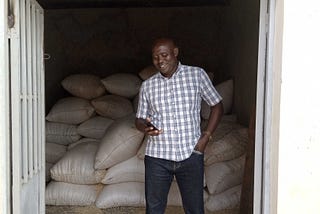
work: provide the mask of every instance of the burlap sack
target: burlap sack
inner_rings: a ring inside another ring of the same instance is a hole
[[[113,119],[117,119],[128,115],[133,113],[133,107],[131,101],[126,98],[116,95],[106,95],[101,97],[100,97],[93,100],[91,102],[95,109],[98,114],[105,117]]]
[[[50,171],[51,167],[55,164],[47,162],[46,163],[45,168],[46,166],[45,170],[46,174],[46,182],[49,182],[51,180],[51,176]]]
[[[69,183],[80,184],[95,184],[99,183],[106,174],[106,170],[95,170],[94,167],[95,156],[98,145],[94,142],[87,142],[78,145],[73,148],[66,153],[50,170],[52,178],[57,181]]]
[[[208,199],[205,204],[205,208],[209,211],[213,212],[221,210],[230,209],[238,207],[240,204],[241,189],[242,185],[241,184],[236,186],[235,186],[221,193],[209,196]]]
[[[70,124],[74,124],[76,125],[81,123],[87,120],[95,114],[94,108],[92,106],[89,101],[81,98],[73,97],[65,97],[67,98],[60,99],[51,109],[46,118],[48,121],[62,123]]]
[[[106,185],[101,192],[97,198],[95,203],[98,208],[109,208],[114,207],[127,206],[140,207],[145,206],[144,183],[138,182],[128,182],[124,183],[121,183]]]
[[[233,101],[233,80],[231,79],[221,83],[216,86],[215,87],[218,92],[223,99],[222,98],[222,102],[224,109],[224,114],[228,114],[231,113]],[[210,115],[210,106],[204,101],[202,101],[201,104],[201,117],[205,119],[208,119]]]
[[[96,206],[99,208],[109,208],[114,207],[127,206],[140,207],[145,206],[145,184],[141,182],[124,182],[126,183],[121,183],[106,185],[98,197],[96,201]],[[181,195],[176,182],[172,182],[172,184],[169,191],[167,205],[172,206],[182,206],[182,200]],[[204,201],[208,200],[208,195],[206,191],[204,191]]]
[[[46,121],[46,127],[45,125],[46,135],[46,141],[64,145],[69,145],[67,144],[73,143],[79,140],[82,137],[78,134],[77,130],[77,126],[68,124],[51,122]]]
[[[142,142],[144,135],[145,134],[136,129],[135,124],[135,115],[132,114],[126,117],[116,120],[108,129],[105,135],[102,139],[100,143],[99,148],[96,155],[95,166],[96,169],[106,169],[111,167],[117,164],[134,156],[137,152]]]
[[[106,91],[105,87],[104,86],[101,82],[100,78],[94,75],[88,74],[74,74],[65,78],[61,83],[64,89],[74,96],[86,99],[91,99],[99,97],[103,95]]]
[[[74,184],[59,182],[52,181],[46,186],[45,197],[45,201],[46,205],[65,205],[82,206],[93,205],[102,187],[102,185],[82,185]]]
[[[104,178],[102,179],[101,183],[106,184],[110,184],[126,182],[144,182],[145,180],[145,174],[144,161],[140,159],[136,156],[135,156],[131,158],[115,165],[108,169],[106,174]]]
[[[137,112],[139,99],[139,94],[137,94],[134,98],[132,102],[133,106],[134,112]]]
[[[141,80],[137,75],[129,73],[115,73],[101,80],[101,81],[107,90],[109,92],[112,94],[117,95],[128,98],[132,98],[136,95],[137,95],[140,89],[142,81]]]
[[[101,139],[104,135],[108,127],[112,124],[113,120],[109,118],[98,116],[96,116],[80,124],[77,128],[77,133],[81,135],[82,136],[89,138]]]
[[[141,145],[137,153],[137,157],[140,159],[144,159],[145,155],[145,152],[147,144],[148,136],[145,136]]]
[[[99,139],[89,138],[81,138],[81,139],[74,143],[72,143],[67,146],[67,150],[69,150],[82,143],[89,142],[93,143],[93,142],[97,144],[97,146],[100,141]]]
[[[216,194],[224,191],[232,187],[242,183],[244,170],[245,160],[245,155],[242,155],[242,156],[233,160],[229,161],[222,162],[210,165],[205,167],[205,175],[207,187],[210,194]]]
[[[208,143],[204,153],[204,164],[207,166],[216,163],[231,160],[236,158],[240,156],[245,153],[248,141],[248,128],[239,128],[233,130],[219,140],[215,141],[213,137],[213,143],[212,141]]]
[[[58,144],[54,143],[46,142],[45,149],[45,154],[46,162],[54,164],[57,162],[65,155],[67,148],[65,145]]]
[[[141,70],[138,74],[142,80],[145,80],[149,78],[158,72],[158,71],[153,65],[149,65],[151,66],[148,66]]]
[[[226,135],[232,131],[232,130],[240,128],[243,128],[243,126],[238,123],[237,124],[237,119],[236,115],[223,115],[216,129],[212,135],[212,140],[209,141],[217,141],[221,139]],[[208,121],[203,119],[201,121],[201,130],[204,131],[207,129]]]

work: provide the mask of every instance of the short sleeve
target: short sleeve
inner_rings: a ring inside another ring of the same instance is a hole
[[[148,108],[148,104],[146,96],[145,88],[145,84],[142,84],[142,85],[139,92],[139,97],[138,106],[136,114],[136,118],[141,118],[145,119],[147,118]]]
[[[202,68],[200,73],[201,85],[201,96],[204,101],[210,106],[213,106],[219,103],[222,99],[222,98],[213,85],[209,77],[203,69]]]

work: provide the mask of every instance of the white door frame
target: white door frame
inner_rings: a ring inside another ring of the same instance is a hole
[[[274,140],[278,139],[275,130],[279,125],[276,117],[274,117],[277,112],[272,109],[277,107],[277,95],[274,99],[274,90],[279,88],[279,82],[274,82],[273,71],[273,61],[274,29],[275,25],[274,20],[276,9],[276,0],[260,0],[260,19],[258,67],[257,83],[256,124],[255,164],[255,168],[254,199],[253,210],[255,214],[261,213],[266,214],[275,212],[271,211],[276,207],[276,199],[274,195],[271,196],[270,190],[277,190],[276,186],[277,182],[274,176],[277,171],[277,159],[272,161],[271,155],[276,158],[277,154],[270,153],[278,150]],[[1,120],[0,127],[0,171],[1,169],[0,190],[1,193],[0,200],[1,213],[11,213],[10,204],[11,193],[10,184],[10,147],[10,128],[10,112],[8,64],[8,56],[7,7],[8,9],[7,1],[0,1],[0,98],[0,116]]]
[[[11,194],[10,183],[10,144],[10,122],[9,114],[10,116],[9,93],[9,71],[8,44],[8,40],[7,23],[8,15],[7,13],[8,9],[8,5],[6,0],[1,0],[0,3],[0,194],[0,213],[6,214],[11,212],[10,205],[10,198]]]
[[[283,0],[260,0],[260,7],[259,47],[258,60],[258,66],[256,104],[256,127],[255,150],[254,179],[254,195],[253,214],[273,214],[277,213],[278,169],[278,152],[279,132],[281,77],[281,57],[282,35],[283,11]]]
[[[28,0],[24,1],[16,0],[0,0],[0,7],[0,93],[0,168],[1,172],[0,177],[0,213],[7,214],[11,213],[18,214],[41,214],[45,212],[44,194],[45,188],[45,159],[44,148],[45,144],[44,95],[43,37],[43,11],[39,4],[34,0]],[[8,15],[13,18],[11,23],[8,22]],[[28,121],[28,123],[22,125],[22,121]],[[24,88],[25,84],[29,88]]]

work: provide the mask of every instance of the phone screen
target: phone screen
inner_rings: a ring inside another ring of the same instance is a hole
[[[149,127],[153,127],[154,130],[158,130],[158,128],[157,128],[150,122],[146,122],[146,125]]]

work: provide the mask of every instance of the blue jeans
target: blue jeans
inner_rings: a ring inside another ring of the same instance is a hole
[[[188,159],[178,162],[145,156],[145,185],[146,207],[146,214],[164,214],[167,204],[167,197],[172,181],[175,175],[181,194],[184,210],[186,214],[204,214],[203,187],[204,174],[203,159],[203,154],[193,153]]]

